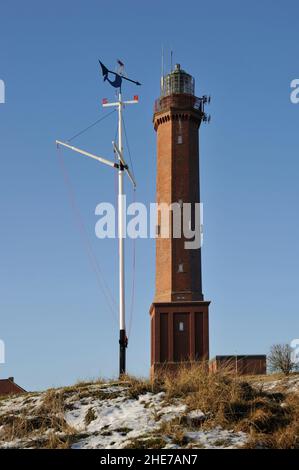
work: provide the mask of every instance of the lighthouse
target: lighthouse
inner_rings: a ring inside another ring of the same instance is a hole
[[[170,230],[168,236],[163,236],[163,231],[161,214],[158,210],[156,241],[156,270],[155,297],[150,308],[151,328],[151,376],[162,370],[175,370],[179,364],[189,364],[195,361],[209,360],[209,301],[204,300],[202,284],[201,246],[186,247],[186,238],[182,230],[181,236],[174,236],[173,222],[174,214],[170,210]],[[189,228],[194,226],[200,201],[199,133],[201,122],[210,120],[203,109],[210,100],[207,96],[195,97],[195,79],[177,64],[172,71],[161,79],[161,93],[155,104],[153,122],[157,137],[157,160],[156,199],[157,205],[183,208],[187,205],[191,206]]]

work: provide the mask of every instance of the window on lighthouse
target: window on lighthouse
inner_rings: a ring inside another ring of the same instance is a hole
[[[182,130],[182,126],[181,117],[179,117],[178,126],[178,137],[177,142],[178,144],[182,144],[183,142]]]

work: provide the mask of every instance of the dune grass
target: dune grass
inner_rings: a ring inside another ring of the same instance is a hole
[[[65,413],[68,408],[68,398],[72,393],[79,399],[92,397],[109,399],[119,395],[118,387],[129,399],[137,400],[146,393],[155,393],[164,392],[165,406],[180,403],[185,404],[186,412],[169,422],[162,422],[157,436],[161,440],[154,443],[148,440],[141,445],[161,445],[165,435],[182,448],[187,445],[185,434],[188,430],[212,429],[219,425],[224,429],[246,432],[249,436],[246,448],[275,448],[282,449],[299,448],[299,393],[265,392],[259,382],[267,382],[268,377],[239,377],[225,369],[215,372],[209,372],[206,364],[195,363],[188,366],[182,364],[175,374],[164,371],[152,381],[125,375],[119,380],[105,381],[82,382],[70,387],[49,390],[43,394],[41,402],[33,409],[29,400],[19,412],[8,412],[0,417],[1,441],[10,442],[23,439],[28,441],[26,446],[45,448],[67,448],[77,439],[76,432],[65,420]],[[190,412],[199,410],[204,413],[204,418],[192,421],[188,418]],[[89,409],[85,418],[85,425],[91,423],[96,417],[93,409]],[[281,380],[277,375],[273,380]]]
[[[189,366],[181,366],[175,375],[164,373],[159,379],[159,384],[168,401],[180,398],[187,406],[187,412],[194,410],[201,410],[205,415],[205,419],[197,426],[204,429],[220,426],[223,428],[246,432],[249,436],[248,448],[260,447],[273,448],[299,448],[299,394],[291,393],[287,394],[283,393],[265,392],[261,386],[254,386],[254,379],[250,381],[245,377],[234,375],[225,368],[216,372],[209,372],[206,364],[197,364]],[[173,425],[168,423],[168,433],[175,433],[180,435],[178,423],[174,421]]]

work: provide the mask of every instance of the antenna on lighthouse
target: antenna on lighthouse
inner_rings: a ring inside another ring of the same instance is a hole
[[[126,350],[128,343],[128,339],[126,333],[125,308],[125,287],[124,246],[125,231],[124,222],[124,205],[123,176],[125,171],[131,181],[134,189],[136,188],[136,182],[124,158],[123,151],[123,106],[138,103],[138,95],[134,96],[133,100],[123,101],[121,89],[123,79],[138,85],[142,85],[137,81],[133,80],[124,75],[124,65],[122,61],[118,60],[118,71],[114,72],[110,70],[99,60],[104,80],[109,82],[111,86],[118,88],[118,101],[109,103],[107,99],[102,100],[102,107],[115,107],[118,111],[118,143],[112,142],[114,153],[116,154],[118,162],[114,162],[90,153],[68,144],[57,140],[56,144],[70,149],[78,153],[96,160],[104,164],[117,169],[118,173],[118,229],[119,251],[119,328],[120,332],[119,337],[119,374],[120,376],[126,373]],[[109,73],[115,76],[114,80],[109,79]]]

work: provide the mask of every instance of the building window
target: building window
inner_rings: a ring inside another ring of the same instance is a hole
[[[183,263],[179,263],[178,268],[178,273],[183,273],[184,272],[184,268]]]
[[[179,331],[182,332],[184,331],[184,322],[179,322]]]
[[[183,139],[182,135],[178,135],[178,139],[177,142],[178,144],[182,144],[183,143]]]
[[[160,235],[160,225],[156,225],[156,236],[159,237]]]

